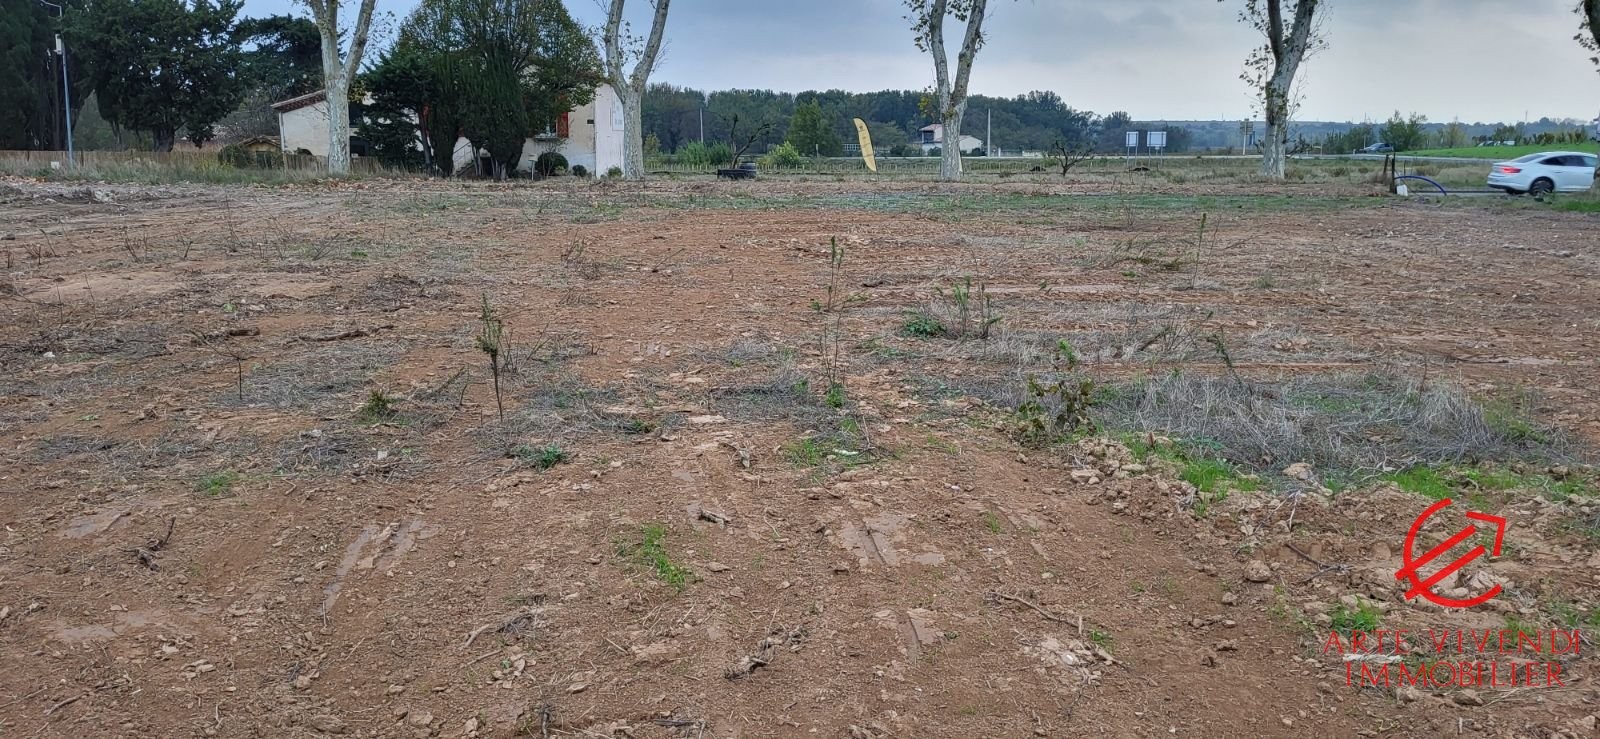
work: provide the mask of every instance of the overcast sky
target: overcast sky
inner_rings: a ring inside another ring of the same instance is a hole
[[[1573,0],[1326,0],[1329,48],[1302,67],[1304,105],[1298,117],[1305,120],[1382,120],[1395,110],[1423,112],[1431,121],[1515,121],[1526,115],[1593,119],[1600,111],[1600,76],[1573,37],[1579,28]],[[1241,0],[991,0],[986,45],[975,61],[972,92],[1005,97],[1041,88],[1056,91],[1075,107],[1102,113],[1125,109],[1136,119],[1232,119],[1251,113],[1251,95],[1238,77],[1243,57],[1260,39],[1235,19]],[[786,91],[838,88],[857,91],[926,88],[933,79],[931,59],[915,50],[898,0],[675,0],[668,23],[666,49],[653,79],[703,89],[762,88]],[[567,0],[568,7],[583,24],[598,25],[604,14],[596,0]],[[302,11],[289,0],[245,0],[246,15]],[[628,0],[630,18],[641,35],[649,22],[648,0]],[[415,0],[378,0],[379,8],[403,16]],[[947,28],[952,55],[959,44],[958,28]]]

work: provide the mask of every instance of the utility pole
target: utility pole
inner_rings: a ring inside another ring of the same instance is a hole
[[[699,117],[700,143],[704,144],[705,139],[704,126],[704,105],[699,107]]]
[[[65,44],[60,34],[56,32],[54,53],[59,56],[61,67],[66,150],[69,168],[75,166],[75,161],[73,141],[73,128],[71,118],[70,90],[67,53]],[[43,4],[54,8],[57,13],[57,17],[64,20],[64,9],[61,5],[43,0],[38,0]]]

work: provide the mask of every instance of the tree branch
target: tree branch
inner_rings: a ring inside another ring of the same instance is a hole
[[[655,10],[649,37],[640,59],[636,64],[629,82],[634,89],[642,93],[655,64],[661,46],[670,0],[655,0]]]
[[[611,83],[615,88],[627,84],[621,47],[620,30],[624,5],[624,0],[611,0],[603,33],[603,41],[605,50],[607,73]]]
[[[936,76],[936,93],[940,98],[941,116],[943,116],[943,108],[950,106],[950,97],[952,90],[949,77],[948,64],[943,35],[943,21],[948,9],[946,0],[933,0],[931,9],[927,11],[926,24],[927,43],[934,60]]]
[[[971,70],[976,54],[982,44],[982,33],[981,28],[986,11],[987,0],[972,0],[972,6],[969,11],[966,33],[958,60],[957,77],[951,93],[952,104],[957,104],[966,98]]]
[[[1276,65],[1282,62],[1285,52],[1281,0],[1265,0],[1267,4],[1267,26],[1265,30],[1268,41],[1269,50]],[[1297,3],[1298,6],[1305,3]]]
[[[359,68],[362,57],[369,38],[369,28],[376,0],[362,0],[358,15],[357,22],[352,34],[352,42],[342,70],[347,82],[351,79]]]

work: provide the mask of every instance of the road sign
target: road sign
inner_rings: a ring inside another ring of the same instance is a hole
[[[1125,146],[1130,149],[1137,149],[1139,145],[1140,132],[1136,131],[1129,131],[1125,133]]]
[[[1150,131],[1145,134],[1148,147],[1155,149],[1165,149],[1167,141],[1167,132],[1163,131]]]

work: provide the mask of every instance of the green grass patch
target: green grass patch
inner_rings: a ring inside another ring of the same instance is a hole
[[[1404,491],[1437,500],[1452,496],[1453,488],[1435,468],[1428,466],[1417,466],[1384,475],[1381,479],[1394,483]]]
[[[239,473],[231,470],[226,470],[209,473],[196,482],[196,490],[209,497],[216,498],[226,496],[240,479]]]
[[[828,389],[824,398],[825,402],[829,407],[837,409],[843,408],[846,402],[845,387],[840,383],[833,383]]]
[[[802,437],[791,442],[783,447],[783,457],[796,467],[818,467],[826,460],[827,452],[823,445],[814,437]]]
[[[382,389],[375,389],[370,392],[367,400],[359,410],[356,417],[363,423],[373,425],[393,421],[398,415],[393,397],[388,396]]]
[[[906,320],[901,327],[901,332],[906,335],[924,338],[931,338],[944,335],[946,329],[941,322],[924,312],[914,312],[909,314]]]
[[[1151,445],[1146,437],[1136,434],[1124,434],[1122,439],[1141,463],[1149,463],[1154,460],[1161,460],[1174,467],[1179,478],[1193,486],[1198,494],[1193,510],[1197,517],[1207,516],[1210,506],[1226,500],[1232,493],[1257,491],[1263,488],[1260,478],[1242,472],[1238,467],[1224,459],[1203,453],[1203,445],[1192,445],[1188,448],[1176,443],[1167,445]]]
[[[1381,620],[1381,612],[1377,607],[1358,596],[1356,608],[1351,608],[1342,603],[1337,606],[1331,614],[1332,628],[1348,637],[1355,632],[1371,632],[1377,629]]]
[[[1241,476],[1233,465],[1224,460],[1209,457],[1191,458],[1185,456],[1178,475],[1203,493],[1224,493],[1236,491],[1242,492],[1260,490],[1260,484],[1256,479]]]
[[[517,459],[523,463],[540,470],[547,470],[570,460],[570,455],[558,445],[552,444],[538,447],[528,445],[520,445],[512,449],[511,456]]]
[[[1128,448],[1140,464],[1150,464],[1157,461],[1164,462],[1175,468],[1178,477],[1196,488],[1199,496],[1194,508],[1196,516],[1205,517],[1210,505],[1222,502],[1233,492],[1253,492],[1263,489],[1263,483],[1258,477],[1244,472],[1237,466],[1226,460],[1208,453],[1209,445],[1200,442],[1155,444],[1147,434],[1123,433],[1115,437]]]
[[[1460,495],[1466,496],[1475,504],[1481,505],[1487,502],[1486,494],[1520,490],[1536,492],[1551,500],[1564,501],[1574,496],[1590,496],[1596,493],[1594,482],[1581,475],[1569,473],[1559,478],[1543,472],[1520,472],[1512,467],[1485,464],[1476,466],[1420,465],[1383,475],[1381,479],[1395,484],[1404,491],[1436,500]]]
[[[990,511],[985,511],[981,517],[983,525],[991,534],[1001,534],[1003,529],[1000,518]]]
[[[1600,213],[1600,198],[1589,196],[1580,196],[1575,199],[1559,199],[1554,206],[1556,210],[1580,213]]]
[[[646,524],[641,531],[640,541],[636,544],[626,543],[619,545],[619,555],[632,560],[649,570],[660,581],[681,593],[694,578],[694,573],[690,570],[672,562],[664,546],[667,530],[662,524]]]
[[[1599,148],[1593,141],[1580,144],[1529,144],[1510,146],[1447,148],[1400,152],[1398,157],[1441,157],[1482,159],[1488,161],[1503,161],[1515,159],[1525,155],[1551,151],[1570,151],[1596,153]]]

